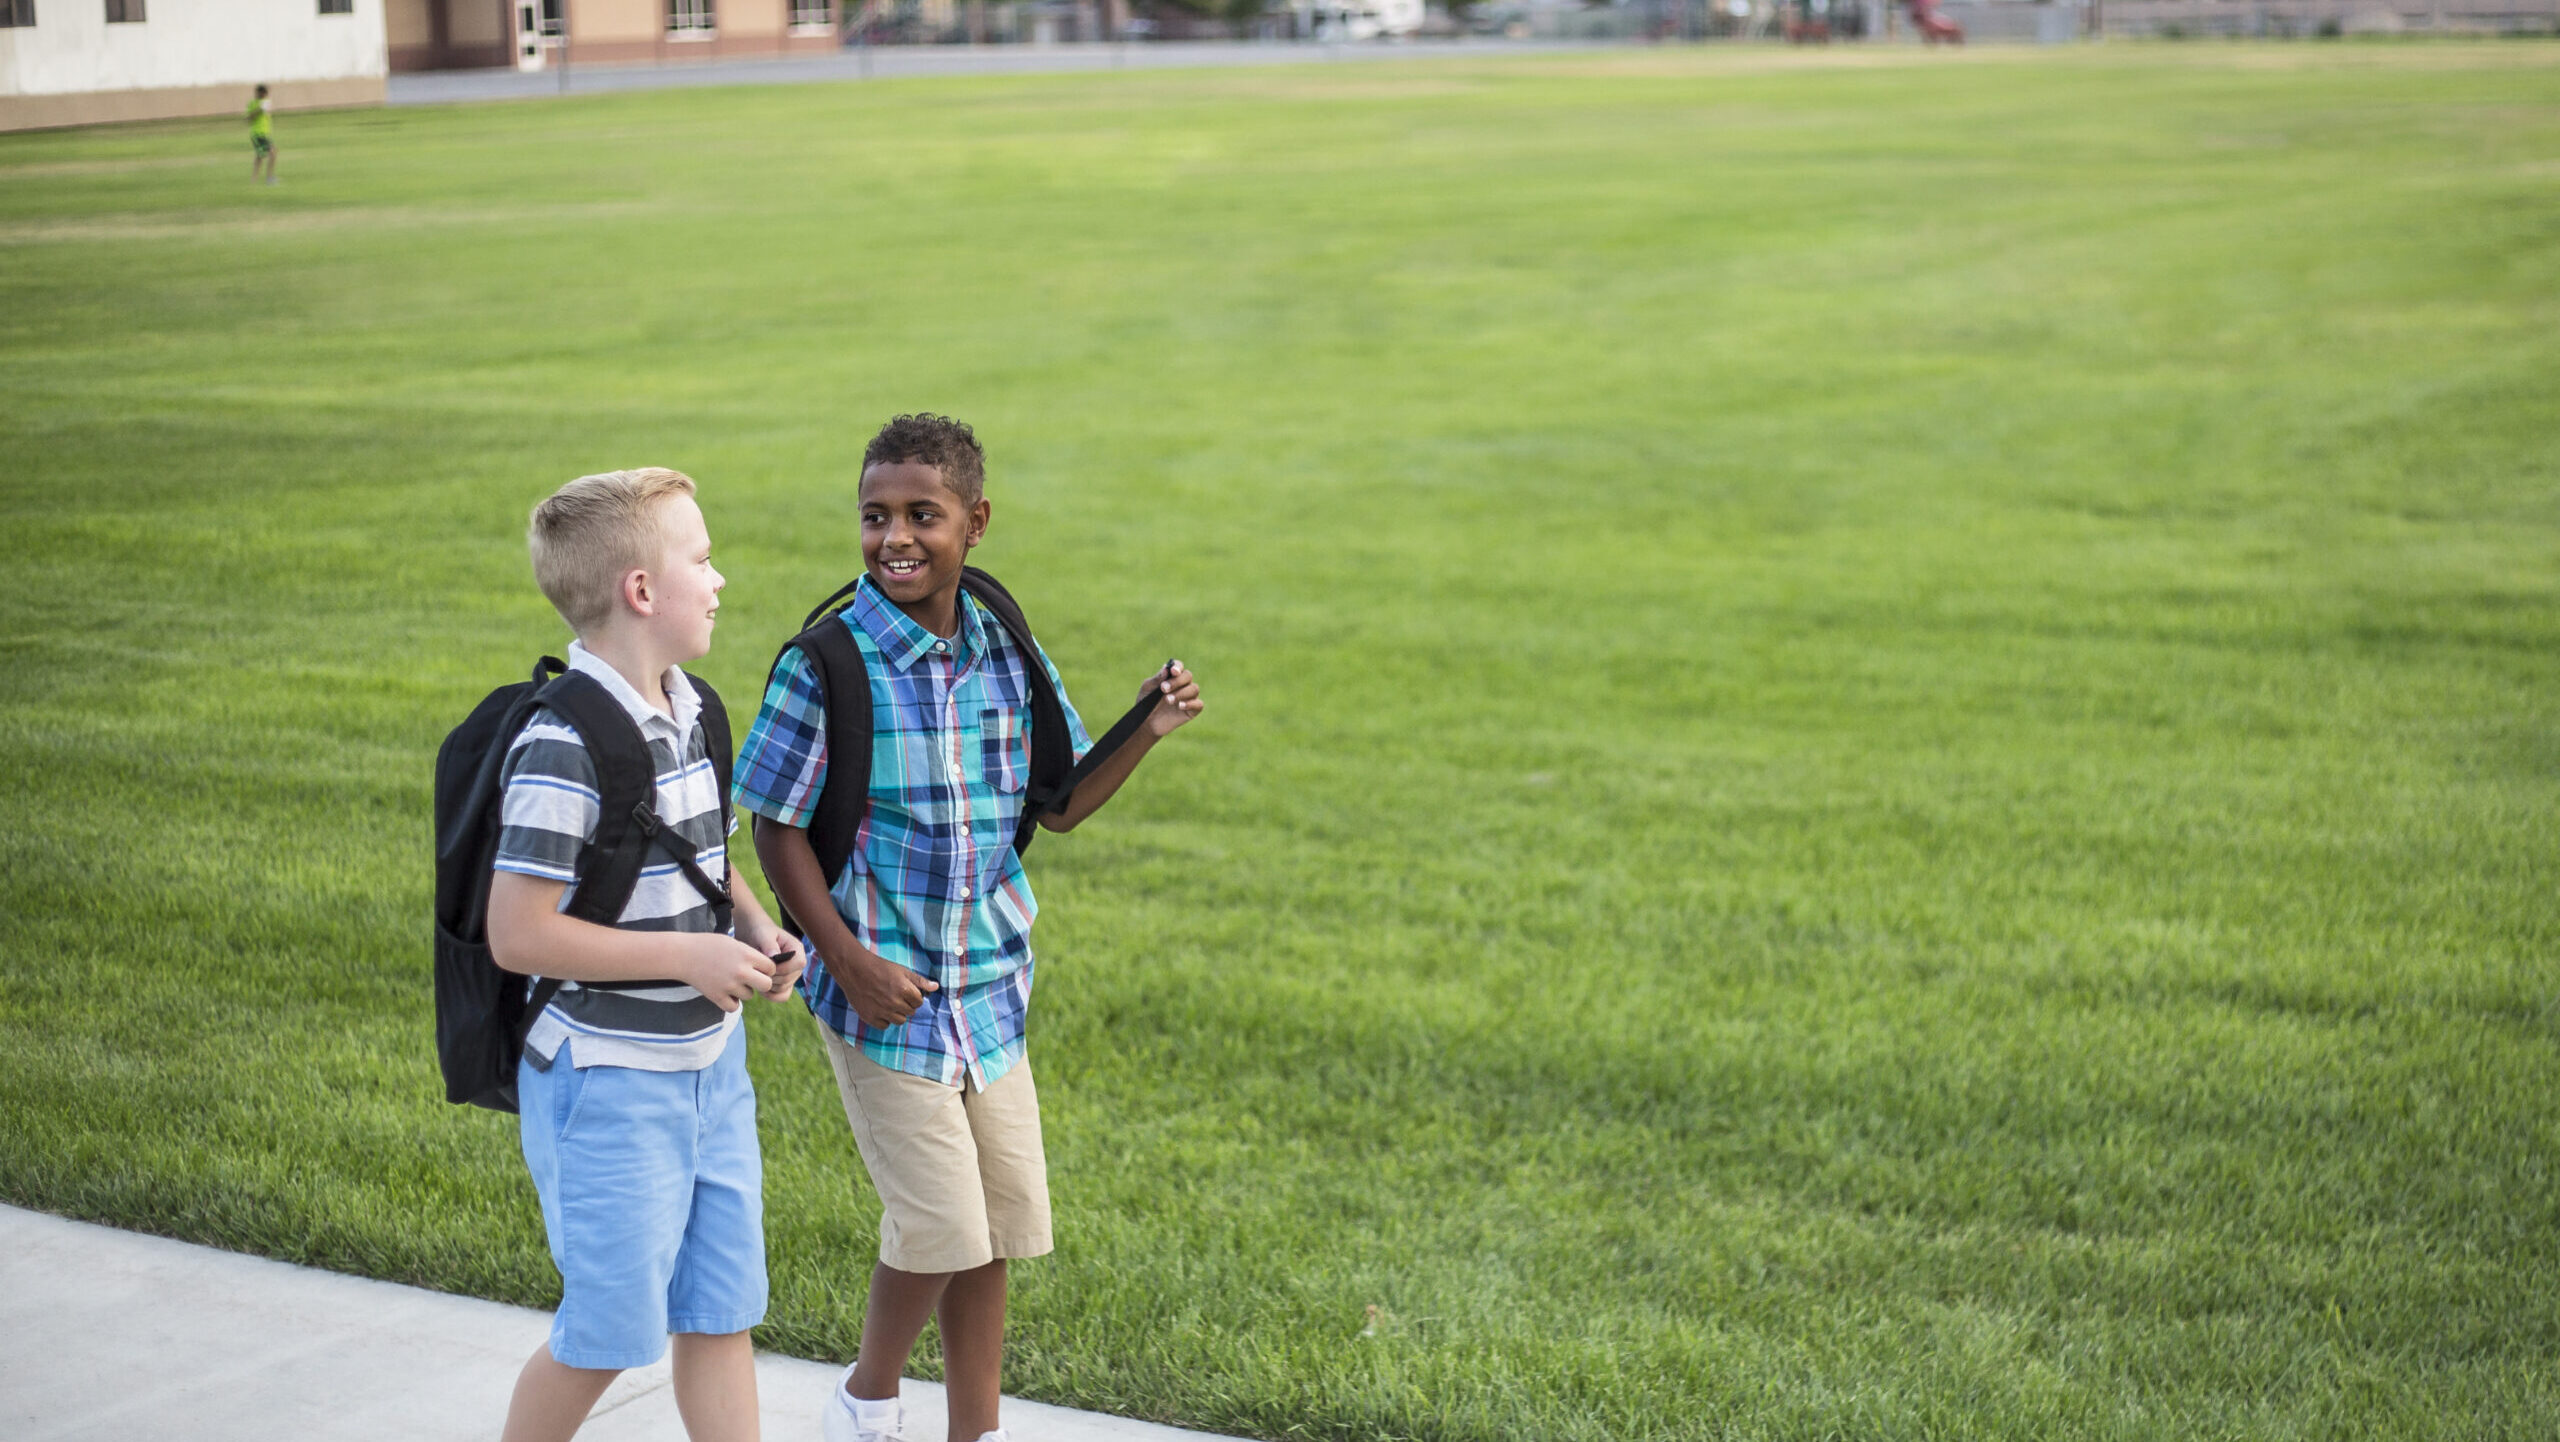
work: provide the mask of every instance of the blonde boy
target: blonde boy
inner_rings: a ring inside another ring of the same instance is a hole
[[[529,538],[537,583],[577,636],[568,661],[622,704],[652,754],[656,816],[704,880],[690,880],[681,863],[647,867],[613,927],[562,915],[591,852],[597,824],[597,771],[577,729],[538,708],[507,754],[496,872],[487,907],[489,945],[502,968],[563,983],[528,1032],[518,1079],[521,1149],[536,1186],[564,1295],[549,1338],[522,1369],[505,1425],[504,1442],[568,1439],[620,1369],[656,1362],[673,1332],[675,1400],[694,1442],[754,1442],[759,1425],[750,1332],[766,1308],[759,1154],[739,1009],[753,995],[785,1001],[803,966],[797,944],[774,925],[727,861],[725,810],[699,718],[706,694],[679,667],[708,652],[723,584],[689,477],[652,467],[578,478],[533,509]],[[734,904],[734,936],[719,929],[720,903]]]

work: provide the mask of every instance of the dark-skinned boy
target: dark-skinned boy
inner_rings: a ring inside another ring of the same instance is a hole
[[[864,1160],[884,1203],[881,1256],[873,1275],[858,1359],[822,1419],[827,1442],[871,1442],[896,1436],[898,1382],[927,1319],[940,1321],[951,1442],[997,1442],[1008,1260],[1050,1250],[1045,1164],[1023,1031],[1030,990],[1031,889],[1011,845],[1029,769],[1029,665],[1055,672],[1035,645],[1027,653],[959,584],[969,553],[985,538],[993,509],[983,494],[983,455],[968,428],[943,417],[899,416],[867,446],[859,491],[864,579],[841,617],[862,647],[873,682],[875,739],[869,819],[842,875],[825,877],[805,830],[825,771],[823,701],[805,667],[779,664],[737,768],[736,803],[756,815],[754,841],[771,886],[804,928],[816,958],[807,991]],[[1107,803],[1153,746],[1203,709],[1196,680],[1176,661],[1141,684],[1158,702],[1134,737],[1084,779],[1042,827],[1068,832]],[[1091,744],[1061,684],[1057,689],[1078,756]]]

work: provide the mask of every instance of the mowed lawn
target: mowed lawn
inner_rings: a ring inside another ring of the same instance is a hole
[[[444,730],[564,636],[528,579],[523,514],[561,479],[651,462],[696,474],[730,590],[707,675],[743,716],[799,614],[858,566],[853,485],[861,443],[894,410],[959,413],[991,446],[992,568],[1013,584],[1097,724],[1170,654],[1199,670],[1212,704],[1087,831],[1041,841],[1035,1029],[1060,1246],[1018,1270],[1009,1387],[1034,1397],[1277,1439],[2548,1437],[2560,1432],[2560,923],[2560,45],[2299,45],[1771,59],[1672,50],[1354,66],[694,91],[281,119],[282,185],[252,189],[239,125],[219,121],[0,138],[0,1195],[14,1202],[377,1276],[544,1306],[557,1287],[508,1120],[442,1104],[430,1054],[428,768]],[[851,1355],[878,1213],[798,1007],[756,1009],[777,1350]]]

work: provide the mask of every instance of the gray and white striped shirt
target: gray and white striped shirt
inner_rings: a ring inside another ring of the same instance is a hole
[[[551,1065],[564,1045],[574,1067],[606,1065],[665,1072],[699,1070],[719,1057],[738,1018],[687,985],[608,991],[566,982],[527,1035],[527,1049],[540,1065]],[[599,806],[595,765],[575,729],[548,709],[536,709],[505,761],[497,870],[568,883],[560,904],[566,909],[592,852]],[[573,641],[568,665],[594,678],[626,708],[646,741],[656,770],[654,804],[676,837],[692,847],[698,865],[715,880],[727,876],[726,837],[718,785],[699,718],[700,698],[682,670],[670,667],[663,681],[674,715],[658,712],[613,667]],[[659,853],[645,866],[615,926],[631,931],[711,932],[717,923],[714,909],[673,860]]]

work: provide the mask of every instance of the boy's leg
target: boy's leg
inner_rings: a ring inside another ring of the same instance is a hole
[[[553,1358],[547,1341],[529,1358],[516,1383],[502,1435],[502,1442],[563,1442],[573,1436],[619,1371],[615,1369],[587,1369],[566,1367]]]
[[[673,1382],[676,1404],[691,1442],[759,1442],[760,1414],[750,1331],[722,1334],[676,1333],[673,1344]]]
[[[669,1282],[676,1270],[690,1190],[687,1174],[696,1132],[690,1075],[642,1073],[614,1067],[575,1069],[565,1055],[545,1071],[526,1058],[518,1070],[520,1141],[541,1205],[550,1251],[564,1283],[549,1342],[529,1360],[519,1377],[504,1436],[508,1442],[557,1442],[572,1435],[615,1376],[624,1368],[649,1364],[665,1353]]]
[[[1009,1257],[1043,1255],[1052,1248],[1044,1153],[1032,1067],[1027,1057],[989,1088],[964,1094],[963,1103],[977,1155],[993,1261],[952,1276],[939,1309],[952,1442],[973,1442],[998,1427]]]
[[[942,1333],[949,1436],[955,1442],[971,1442],[1000,1427],[1001,1369],[1007,1281],[1006,1260],[999,1258],[978,1267],[954,1273],[909,1273],[881,1264],[875,1267],[856,1366],[848,1378],[845,1390],[864,1401],[897,1398],[903,1367],[928,1317],[938,1318]]]
[[[848,1396],[872,1402],[894,1398],[915,1341],[940,1304],[952,1275],[985,1264],[991,1256],[983,1186],[961,1092],[934,1082],[889,1070],[858,1051],[819,1021],[817,1027],[867,1172],[883,1203],[879,1260],[874,1270],[859,1352],[844,1387]]]
[[[1035,1087],[1027,1060],[988,1089],[963,1091],[886,1070],[820,1025],[820,1030],[867,1168],[883,1200],[882,1255],[874,1273],[861,1347],[844,1389],[852,1398],[880,1402],[897,1396],[903,1368],[928,1317],[940,1314],[952,1439],[971,1442],[998,1427],[1008,1256],[1037,1256],[1050,1250],[1050,1221]]]
[[[944,1358],[945,1385],[951,1442],[973,1442],[1000,1427],[1001,1369],[1007,1296],[1007,1262],[1000,1256],[984,1266],[950,1276],[938,1313]]]
[[[757,1138],[755,1097],[745,1061],[746,1037],[741,1028],[732,1034],[720,1059],[695,1075],[700,1138],[692,1161],[691,1203],[683,1241],[666,1293],[668,1326],[674,1333],[673,1383],[679,1411],[694,1442],[755,1442],[759,1413],[750,1329],[764,1318],[768,1295],[763,1237],[760,1151]]]
[[[938,1318],[942,1334],[949,1435],[956,1442],[972,1442],[999,1427],[1002,1347],[1006,1308],[1007,1266],[1002,1257],[978,1267],[954,1273],[925,1274],[904,1272],[881,1263],[875,1267],[856,1365],[845,1389],[864,1401],[897,1398],[903,1367],[927,1319]]]
[[[934,1316],[952,1273],[908,1273],[883,1263],[875,1264],[856,1363],[846,1382],[846,1391],[863,1400],[884,1400],[898,1397],[904,1366],[926,1322]]]

